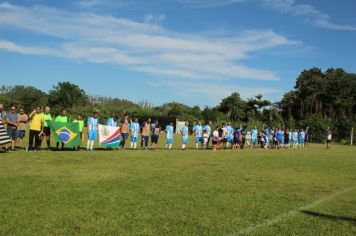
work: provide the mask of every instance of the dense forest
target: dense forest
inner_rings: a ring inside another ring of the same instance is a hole
[[[157,107],[146,101],[136,103],[123,99],[89,95],[77,85],[67,82],[62,82],[55,86],[47,93],[31,86],[7,86],[3,85],[0,89],[0,102],[7,106],[11,104],[24,107],[28,112],[38,105],[49,105],[54,113],[58,114],[65,107],[72,116],[78,113],[89,115],[94,111],[99,111],[102,117],[107,117],[127,113],[140,116],[170,116],[189,121],[191,123],[198,120],[210,120],[216,123],[230,121],[236,126],[243,124],[250,127],[254,125],[261,128],[265,126],[271,127],[285,127],[290,128],[309,127],[313,141],[322,141],[325,137],[325,130],[329,127],[333,130],[335,139],[345,143],[349,140],[352,127],[356,125],[356,74],[346,72],[342,69],[329,69],[324,72],[318,68],[312,68],[302,72],[296,80],[294,90],[285,93],[280,102],[272,102],[265,99],[259,94],[246,100],[241,98],[238,92],[233,93],[224,99],[215,107],[206,107],[202,109],[198,106],[189,106],[176,102],[166,103]]]

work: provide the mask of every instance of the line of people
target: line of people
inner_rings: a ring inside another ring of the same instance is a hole
[[[246,145],[252,148],[298,148],[302,148],[308,146],[310,135],[308,129],[272,129],[266,128],[259,130],[255,127],[249,130],[245,127],[232,128],[231,123],[223,123],[212,129],[212,122],[208,121],[203,126],[201,122],[195,122],[190,130],[187,122],[179,128],[178,132],[181,136],[181,149],[186,151],[189,141],[189,136],[194,135],[195,149],[208,149],[211,141],[213,150],[228,149],[243,149]],[[47,150],[51,150],[51,130],[47,122],[51,121],[66,123],[70,121],[64,108],[57,117],[52,116],[50,107],[46,106],[43,110],[40,106],[36,107],[28,116],[23,107],[17,111],[15,106],[11,106],[9,112],[5,112],[1,103],[0,106],[0,118],[7,126],[7,131],[12,141],[11,146],[11,150],[15,150],[15,145],[22,147],[28,122],[29,136],[29,141],[27,150],[39,150],[42,145],[42,142],[46,142]],[[126,142],[130,136],[130,149],[138,149],[139,136],[141,136],[141,149],[156,149],[161,131],[165,132],[166,136],[165,149],[172,149],[174,141],[175,128],[173,122],[162,128],[158,121],[153,122],[150,118],[140,124],[137,117],[130,119],[129,115],[125,114],[123,118],[116,116],[107,119],[106,125],[121,128],[121,132],[120,149],[125,149]],[[92,116],[87,119],[87,141],[86,150],[94,150],[94,145],[98,138],[98,134],[99,116],[98,112],[94,112]],[[81,114],[77,114],[77,118],[71,121],[78,124],[81,140],[84,144],[84,135],[85,122]],[[64,148],[64,143],[56,143],[57,150]],[[149,140],[151,140],[151,144],[149,148]],[[81,147],[75,147],[78,151]]]

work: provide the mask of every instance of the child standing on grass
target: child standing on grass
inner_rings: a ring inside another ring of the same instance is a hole
[[[207,131],[204,131],[203,134],[203,143],[204,141],[203,149],[205,150],[207,148],[208,140],[208,135]]]
[[[212,142],[213,146],[213,150],[221,149],[220,148],[220,143],[219,128],[221,127],[216,127],[214,131],[213,132]]]
[[[328,127],[327,132],[327,144],[326,149],[331,149],[332,134],[332,132]]]

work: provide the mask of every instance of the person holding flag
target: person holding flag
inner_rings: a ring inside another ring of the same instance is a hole
[[[118,116],[114,116],[113,118],[109,118],[107,121],[107,125],[110,126],[114,127],[118,127]]]
[[[137,116],[136,118],[135,116],[133,123],[132,121],[130,125],[131,137],[131,150],[136,150],[137,148],[138,139],[140,127],[138,120]]]
[[[125,149],[125,143],[129,135],[130,124],[129,123],[129,115],[127,114],[125,114],[121,121],[121,139],[122,137],[121,141],[120,146],[121,144],[121,149]]]
[[[167,149],[167,147],[170,151],[171,150],[173,143],[174,129],[173,122],[170,122],[170,124],[166,126],[165,130],[166,134],[166,142],[165,149]]]
[[[49,125],[49,122],[53,120],[52,115],[50,113],[50,107],[48,106],[47,105],[44,109],[43,117],[44,119],[44,126],[43,133],[41,137],[41,141],[45,136],[47,146],[47,150],[49,150],[51,149],[50,145],[51,135],[51,129]],[[58,150],[58,146],[57,144],[57,148]]]
[[[84,121],[81,114],[77,114],[77,118],[73,120],[73,123],[77,123],[78,125],[78,129],[80,137],[81,143],[85,142],[84,141],[83,131],[84,125]],[[80,150],[81,146],[77,146],[76,149],[78,151]],[[73,147],[74,149],[76,148],[74,147]]]
[[[186,144],[187,146],[189,139],[188,141],[189,137],[189,132],[188,123],[186,123],[180,128],[180,132],[182,136],[182,150],[186,150]]]
[[[99,121],[98,116],[98,112],[94,112],[92,117],[88,118],[87,125],[88,134],[87,147],[87,151],[93,151],[94,142],[96,141],[98,133],[98,123]]]
[[[68,120],[66,108],[65,110],[64,108],[61,112],[61,114],[55,118],[55,122],[60,123],[68,123]],[[61,142],[61,150],[65,149],[64,148],[64,142]],[[56,149],[59,150],[59,142],[56,142]]]

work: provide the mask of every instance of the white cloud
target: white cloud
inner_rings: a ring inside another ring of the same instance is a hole
[[[298,4],[293,0],[264,0],[264,1],[268,7],[275,9],[284,13],[288,13],[297,16],[302,16],[306,17],[306,21],[311,24],[320,27],[337,30],[347,30],[356,31],[356,25],[350,25],[333,23],[330,16],[317,10],[315,7],[309,4]]]
[[[243,65],[243,60],[250,57],[252,52],[283,46],[297,45],[301,43],[291,40],[270,30],[250,30],[223,36],[205,36],[190,34],[184,34],[167,30],[160,26],[154,18],[164,19],[164,16],[148,16],[146,22],[135,21],[128,19],[83,12],[74,12],[41,6],[25,7],[16,6],[9,3],[0,3],[0,26],[10,27],[53,38],[53,40],[46,40],[38,42],[34,45],[23,45],[14,41],[0,39],[0,49],[25,54],[52,56],[73,60],[84,61],[95,63],[106,63],[118,65],[129,70],[147,73],[160,77],[174,79],[178,81],[183,79],[193,81],[214,81],[218,83],[222,81],[234,81],[238,79],[261,80],[273,81],[279,79],[277,75],[272,72]],[[202,90],[196,91],[203,93]]]
[[[238,92],[242,98],[246,99],[253,97],[258,94],[262,94],[266,97],[276,94],[280,95],[281,91],[279,89],[268,87],[253,87],[255,86],[246,87],[238,85],[238,83],[221,83],[217,84],[208,82],[209,83],[197,83],[189,81],[184,81],[166,80],[160,83],[173,89],[181,96],[194,98],[198,94],[199,94],[206,98],[205,101],[210,103],[215,104],[234,92]],[[156,86],[153,83],[152,86]]]

